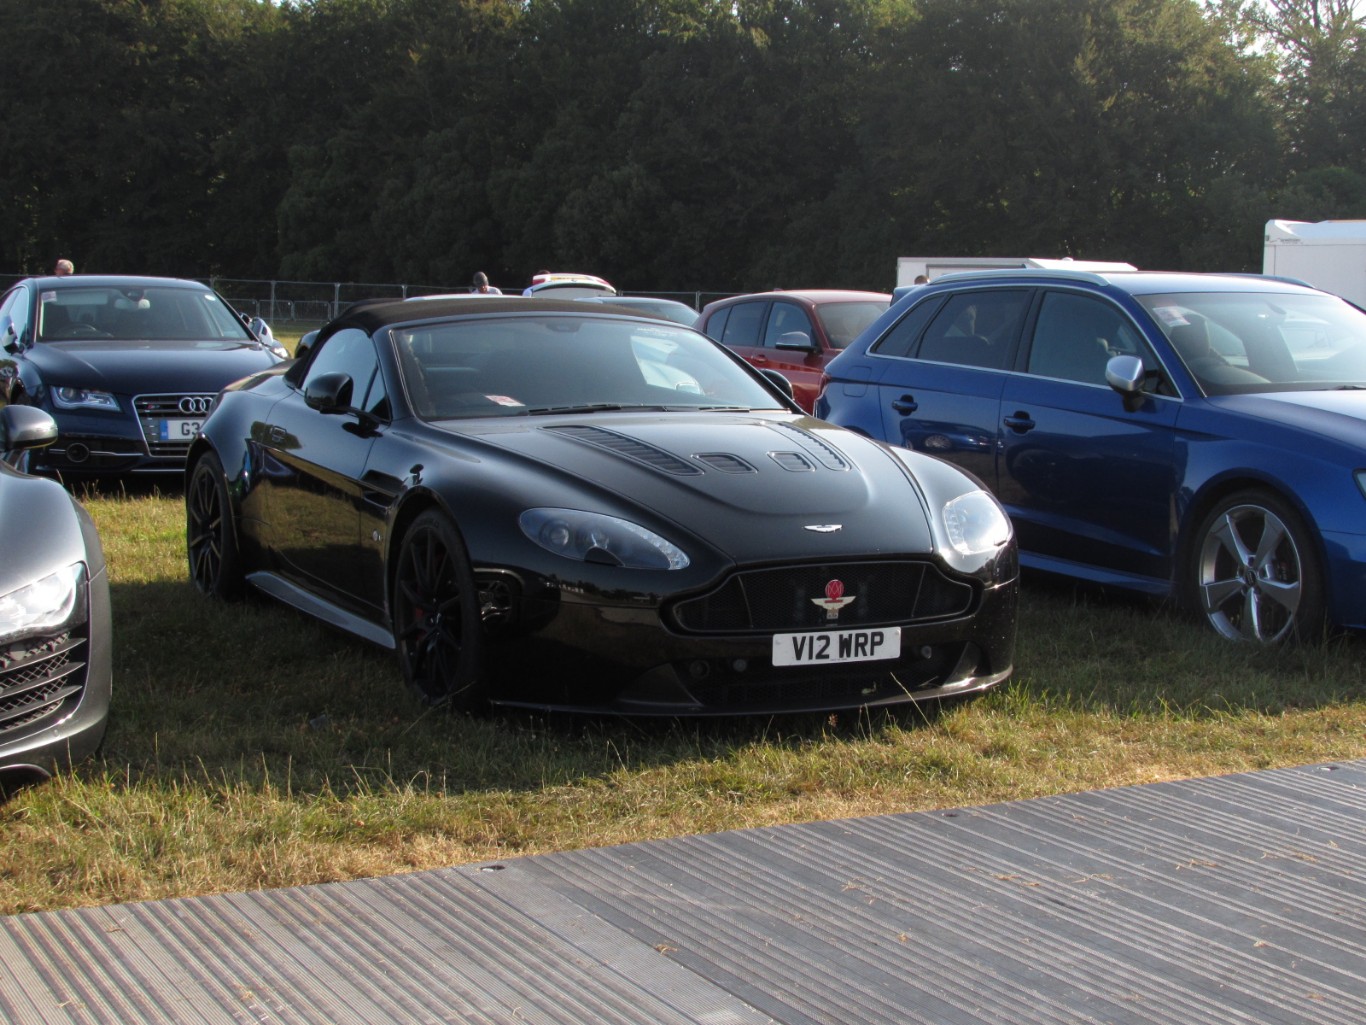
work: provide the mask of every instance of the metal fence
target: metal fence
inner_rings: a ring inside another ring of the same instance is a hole
[[[468,292],[468,288],[417,284],[331,282],[213,278],[208,282],[239,311],[261,316],[271,323],[302,323],[321,324],[335,316],[351,302],[369,298],[399,298]],[[698,311],[707,303],[737,293],[719,292],[622,291],[623,295],[664,298],[682,302]]]
[[[195,279],[209,284],[241,312],[263,317],[270,323],[296,323],[317,326],[331,319],[353,301],[371,298],[397,298],[467,292],[467,287],[418,284],[297,281],[277,279],[239,279],[211,277]],[[623,295],[657,297],[680,301],[699,311],[706,303],[737,293],[690,291],[623,291]],[[6,288],[26,275],[0,275],[0,288]]]

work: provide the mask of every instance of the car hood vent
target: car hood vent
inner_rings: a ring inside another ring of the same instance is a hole
[[[774,452],[769,453],[770,457],[780,466],[790,471],[799,472],[815,472],[815,465],[802,454],[797,452]]]
[[[670,453],[622,434],[596,427],[586,426],[567,425],[543,428],[548,431],[627,457],[667,473],[682,476],[700,475],[704,472],[695,465]]]
[[[851,469],[848,461],[835,449],[811,432],[789,423],[775,422],[770,425],[773,430],[787,433],[800,440],[801,445],[818,458],[827,469],[843,471]],[[810,469],[811,467],[800,467],[788,466],[793,469]]]
[[[730,473],[753,473],[757,472],[756,468],[746,461],[737,456],[724,453],[699,453],[693,457],[712,469]]]

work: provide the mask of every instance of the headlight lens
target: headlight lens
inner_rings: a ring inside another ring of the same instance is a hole
[[[0,596],[0,644],[5,644],[17,638],[37,634],[54,633],[84,617],[84,565],[75,563],[24,587]]]
[[[686,568],[691,562],[682,550],[658,535],[635,523],[604,514],[558,508],[539,508],[525,511],[519,518],[519,524],[526,536],[548,551],[575,560],[637,569],[676,570]]]
[[[110,393],[69,386],[61,386],[50,389],[54,406],[60,409],[95,409],[116,412],[120,409],[119,401]]]
[[[1008,517],[995,499],[985,492],[978,490],[957,496],[943,507],[942,516],[949,540],[955,550],[964,555],[974,555],[994,551],[1008,542],[1012,534],[1012,528]]]

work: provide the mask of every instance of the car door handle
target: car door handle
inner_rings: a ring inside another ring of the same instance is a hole
[[[269,426],[268,434],[269,438],[272,443],[279,444],[283,443],[287,437],[287,433],[282,427],[275,425]]]
[[[903,395],[898,399],[891,402],[891,408],[895,411],[901,414],[910,414],[918,411],[918,404],[911,395]]]
[[[1026,411],[1017,411],[1015,414],[1005,417],[1004,422],[1006,426],[1017,433],[1026,433],[1038,425]]]

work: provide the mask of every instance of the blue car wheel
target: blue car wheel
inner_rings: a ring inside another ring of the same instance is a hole
[[[1310,536],[1297,513],[1286,502],[1266,491],[1243,491],[1222,499],[1203,520],[1195,539],[1193,577],[1196,607],[1215,631],[1226,638],[1272,644],[1293,640],[1321,639],[1325,626],[1324,578]]]

